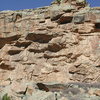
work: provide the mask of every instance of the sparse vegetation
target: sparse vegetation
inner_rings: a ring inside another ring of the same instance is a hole
[[[11,100],[7,93],[2,97],[2,100]]]
[[[58,4],[59,3],[60,5],[61,0],[56,0]]]

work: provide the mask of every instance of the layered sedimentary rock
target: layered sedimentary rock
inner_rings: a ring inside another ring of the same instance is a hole
[[[63,85],[63,83],[76,82],[81,82],[81,84],[100,82],[100,53],[100,8],[90,8],[87,3],[83,0],[73,0],[70,2],[66,0],[62,1],[60,4],[54,1],[51,6],[40,8],[34,9],[30,9],[15,11],[1,11],[0,14],[0,78],[1,94],[10,93],[8,94],[14,96],[14,100],[20,99],[21,100],[25,99],[32,100],[33,97],[35,100],[77,100],[81,100],[76,96],[79,95],[75,92],[76,99],[72,95],[72,98],[68,98],[66,96],[61,96],[57,95],[57,99],[55,96],[55,92],[53,92],[46,87],[48,92],[43,91],[35,88],[38,87],[33,84],[46,82],[49,83],[58,83]],[[88,99],[91,100],[99,100],[100,92],[99,87],[98,90],[92,89],[92,93],[91,95],[95,95],[97,99]],[[28,91],[31,96],[30,97],[24,96]],[[56,93],[59,87],[56,87]],[[84,93],[84,89],[80,92]],[[94,90],[98,91],[95,93],[93,92]],[[82,100],[86,100],[84,96]],[[81,90],[78,88],[77,92]],[[70,89],[65,91],[71,91]],[[45,97],[43,96],[48,95]],[[37,97],[40,96],[41,98]]]

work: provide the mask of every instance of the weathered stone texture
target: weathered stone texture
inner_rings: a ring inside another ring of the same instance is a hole
[[[40,8],[27,10],[13,11],[1,11],[0,14],[0,87],[5,86],[6,88],[4,91],[11,93],[14,91],[13,95],[17,100],[20,96],[20,100],[32,100],[35,95],[34,100],[80,100],[80,98],[76,96],[71,98],[67,95],[69,98],[58,96],[55,98],[54,94],[50,91],[47,93],[39,91],[34,94],[35,88],[32,88],[32,85],[26,85],[28,84],[40,82],[57,82],[61,83],[76,82],[80,82],[91,83],[100,82],[100,44],[100,8],[92,8],[88,7],[88,6],[84,0],[73,0],[70,4],[67,0],[57,4],[55,1],[50,7],[46,7]],[[100,89],[95,91],[89,91],[90,94],[97,96],[97,99],[88,99],[89,100],[100,100],[99,95],[100,97]],[[85,95],[81,100],[85,100],[90,96]],[[26,94],[26,98],[22,96]],[[28,96],[31,92],[31,97]],[[27,94],[28,89],[30,92]],[[76,89],[77,93],[79,91]],[[48,96],[42,97],[44,95]],[[41,98],[38,98],[39,95]]]

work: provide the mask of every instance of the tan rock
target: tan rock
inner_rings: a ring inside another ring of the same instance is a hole
[[[94,93],[96,96],[100,96],[100,90],[95,90]]]
[[[100,22],[100,8],[89,8],[84,0],[71,0],[63,0],[58,4],[57,2],[47,7],[40,8],[34,9],[36,10],[30,9],[23,10],[17,11],[1,11],[0,14],[0,88],[3,86],[9,86],[10,90],[14,91],[14,95],[23,96],[24,94],[24,97],[14,97],[19,100],[25,97],[25,93],[30,96],[34,95],[35,96],[43,96],[47,94],[46,99],[44,97],[40,100],[46,100],[55,99],[52,95],[54,96],[52,93],[50,94],[39,90],[39,94],[37,93],[37,89],[34,88],[33,85],[27,85],[26,82],[28,83],[33,82],[31,83],[42,82],[58,82],[62,83],[73,82],[90,82],[88,83],[96,82],[100,82],[100,77],[99,75],[100,71],[99,67],[100,67]],[[99,96],[99,90],[94,92],[90,93],[91,94]],[[41,99],[36,97],[35,100],[39,100]],[[34,97],[30,97],[30,100],[34,99]],[[61,100],[66,99],[62,97]],[[48,95],[50,98],[48,99]]]
[[[82,34],[83,32],[83,34],[88,33],[90,33],[94,31],[94,26],[96,25],[89,23],[91,24],[86,23],[84,24],[79,25],[79,27],[78,32]],[[88,27],[88,28],[87,29],[87,27]]]
[[[13,82],[13,84],[11,84],[11,87],[12,91],[16,92],[17,93],[24,93],[26,91],[27,85],[24,84],[26,83],[21,84],[18,82]]]

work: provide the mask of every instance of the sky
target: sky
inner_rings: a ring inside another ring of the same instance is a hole
[[[28,9],[36,8],[44,6],[46,6],[50,5],[50,3],[54,0],[0,0],[0,11],[5,10],[15,10]],[[99,6],[100,8],[100,0],[87,0],[90,4],[92,7]]]

